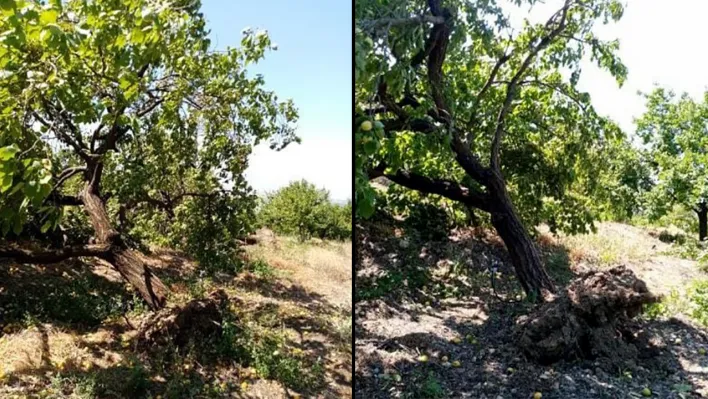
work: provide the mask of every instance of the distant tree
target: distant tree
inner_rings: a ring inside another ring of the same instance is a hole
[[[541,300],[543,291],[554,291],[554,286],[543,267],[540,255],[526,227],[554,219],[572,232],[585,231],[592,221],[587,199],[571,189],[577,175],[593,160],[585,155],[605,140],[621,134],[616,125],[595,113],[588,94],[577,90],[581,60],[587,54],[621,83],[628,71],[616,56],[617,41],[602,41],[592,33],[596,20],[618,21],[624,10],[619,0],[568,0],[542,24],[527,23],[515,32],[496,1],[431,0],[424,2],[405,0],[357,0],[355,46],[355,96],[356,202],[359,215],[366,217],[374,213],[375,194],[368,181],[383,176],[401,186],[443,197],[489,214],[492,223],[509,251],[519,282],[527,294]],[[513,1],[517,5],[534,5],[536,1]]]
[[[81,256],[98,257],[111,263],[154,309],[165,305],[167,289],[140,258],[128,238],[131,232],[162,232],[188,249],[210,255],[234,244],[231,238],[248,233],[255,199],[243,177],[251,147],[261,141],[271,140],[271,148],[280,149],[296,139],[291,124],[298,116],[291,102],[280,102],[274,93],[264,90],[262,75],[249,76],[245,68],[263,57],[272,46],[266,32],[245,32],[240,47],[212,53],[199,1],[101,0],[6,0],[0,2],[0,100],[0,227],[3,235],[11,239],[37,223],[46,234],[61,225],[67,215],[77,224],[87,223],[93,230],[94,240],[58,248],[32,249],[2,246],[0,256],[26,263],[50,263]],[[79,207],[86,214],[82,217],[67,207]]]
[[[649,215],[654,218],[664,215],[675,205],[680,205],[695,212],[698,220],[699,240],[704,241],[708,235],[708,92],[702,101],[695,101],[687,94],[677,96],[673,91],[658,87],[644,96],[646,100],[646,112],[636,120],[637,134],[644,139],[651,157],[653,170],[656,180],[656,185],[648,194]]]
[[[263,205],[259,212],[259,220],[261,224],[270,228],[279,234],[290,235],[296,235],[302,242],[312,237],[336,239],[344,239],[350,237],[352,224],[351,213],[351,202],[344,206],[331,203],[328,192],[304,180],[292,182],[287,186],[267,195]]]

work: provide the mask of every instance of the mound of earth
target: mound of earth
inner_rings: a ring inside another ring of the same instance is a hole
[[[182,306],[163,309],[151,315],[141,326],[138,336],[137,346],[141,349],[148,349],[152,347],[162,346],[172,343],[179,347],[185,346],[190,339],[202,339],[217,336],[221,333],[221,327],[222,319],[221,310],[226,304],[228,297],[223,290],[216,290],[204,299],[195,299]]]
[[[602,364],[613,369],[617,367],[634,368],[638,352],[637,348],[633,342],[635,338],[631,330],[631,319],[640,313],[643,305],[655,302],[660,298],[649,292],[644,282],[638,279],[632,271],[622,265],[605,271],[590,272],[575,278],[556,299],[543,305],[528,315],[522,316],[518,319],[515,331],[517,343],[526,355],[542,364],[548,364],[564,359],[584,358],[591,359],[603,359]]]

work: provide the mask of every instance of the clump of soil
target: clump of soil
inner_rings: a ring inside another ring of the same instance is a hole
[[[518,320],[514,331],[517,343],[524,353],[532,359],[542,364],[548,364],[564,359],[569,360],[578,358],[591,359],[602,359],[601,364],[609,368],[624,367],[633,369],[639,353],[634,335],[631,330],[632,318],[640,313],[643,305],[658,301],[659,297],[649,292],[645,283],[637,278],[632,271],[623,266],[604,271],[590,272],[575,278],[556,299],[543,305],[529,315],[521,316]]]
[[[137,345],[141,349],[145,349],[167,345],[172,343],[178,347],[183,347],[188,344],[189,340],[196,337],[203,338],[218,336],[221,332],[222,315],[221,310],[226,304],[228,297],[223,290],[216,290],[206,298],[193,300],[182,306],[163,309],[155,313],[142,324],[139,331]]]

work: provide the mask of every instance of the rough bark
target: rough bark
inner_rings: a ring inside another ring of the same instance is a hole
[[[160,279],[153,274],[151,269],[142,261],[137,252],[129,248],[122,239],[120,235],[111,225],[104,202],[98,194],[98,190],[95,184],[88,183],[79,195],[88,216],[95,231],[97,243],[109,245],[109,250],[104,258],[135,288],[152,309],[159,309],[165,306],[166,301],[167,289]]]
[[[701,203],[697,209],[697,213],[699,221],[699,240],[704,241],[708,236],[708,205],[705,203]]]
[[[513,205],[505,186],[503,179],[497,176],[490,179],[489,188],[491,194],[496,201],[491,216],[491,222],[507,248],[518,279],[526,294],[538,301],[542,301],[551,293],[555,293],[555,287],[544,267],[537,247],[524,226]]]

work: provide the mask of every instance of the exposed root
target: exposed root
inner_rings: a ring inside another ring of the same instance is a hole
[[[645,283],[637,278],[632,271],[622,266],[605,271],[588,273],[573,280],[565,291],[553,301],[543,305],[529,315],[518,318],[515,332],[516,342],[526,355],[540,363],[547,364],[563,359],[584,358],[604,358],[603,364],[614,366],[632,367],[638,354],[637,348],[632,342],[633,334],[629,332],[630,320],[640,312],[644,304],[656,302],[659,298],[648,291]]]
[[[137,347],[142,350],[154,346],[163,346],[171,343],[178,347],[182,347],[188,344],[190,339],[200,340],[220,334],[222,319],[221,310],[229,299],[223,290],[217,290],[204,299],[193,300],[182,306],[163,309],[155,313],[142,323],[138,335]]]

